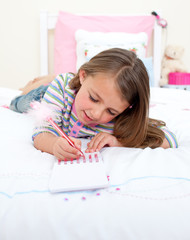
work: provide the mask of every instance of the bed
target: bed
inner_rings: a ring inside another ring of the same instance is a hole
[[[34,121],[28,114],[20,114],[12,111],[7,108],[12,98],[20,94],[19,90],[0,88],[0,132],[1,136],[0,167],[0,240],[25,239],[31,240],[36,239],[59,240],[63,239],[72,240],[110,240],[114,239],[122,240],[126,239],[133,240],[145,239],[150,240],[170,240],[190,240],[190,234],[189,224],[190,218],[190,209],[189,205],[190,195],[190,92],[177,89],[164,89],[153,86],[151,92],[150,117],[164,120],[169,128],[176,134],[179,142],[179,149],[151,149],[113,148],[105,147],[101,151],[107,172],[110,178],[110,184],[109,188],[90,191],[78,191],[55,194],[50,193],[48,187],[49,180],[55,159],[52,155],[38,151],[33,146],[31,137]],[[47,55],[48,57],[47,46],[44,42],[46,54],[41,50],[43,65],[41,74],[48,74]],[[50,24],[52,15],[42,11],[43,15]],[[43,27],[41,22],[41,34],[46,36],[48,26]],[[55,18],[58,15],[53,15],[54,22],[51,27],[55,26]],[[83,140],[83,147],[85,147],[87,140]]]

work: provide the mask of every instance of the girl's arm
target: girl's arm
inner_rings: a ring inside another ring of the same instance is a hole
[[[57,159],[61,160],[68,159],[66,160],[75,159],[81,155],[81,154],[77,149],[72,147],[67,141],[67,140],[61,137],[53,135],[53,134],[46,132],[45,132],[38,134],[34,139],[34,145],[36,149],[43,151],[41,152],[46,152],[51,154],[55,156]],[[79,149],[81,149],[81,142],[79,139],[71,138],[74,142],[76,147]]]
[[[87,147],[86,152],[90,152],[99,151],[106,145],[107,145],[111,147],[122,147],[121,143],[112,135],[108,133],[100,132],[102,133],[98,133],[88,144],[88,149]],[[178,144],[175,135],[171,132],[165,127],[161,129],[165,132],[165,137],[162,144],[159,146],[165,149],[170,148],[177,148],[178,146]]]
[[[179,145],[178,144],[177,138],[176,138],[175,134],[170,131],[166,126],[160,126],[159,128],[164,132],[165,136],[165,138],[161,146],[161,147],[166,148],[178,148]]]

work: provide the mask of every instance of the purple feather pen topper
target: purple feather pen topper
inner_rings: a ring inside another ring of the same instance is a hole
[[[70,145],[80,151],[82,157],[85,158],[85,156],[83,152],[75,146],[74,142],[70,139],[56,123],[55,121],[56,119],[56,112],[52,107],[51,105],[44,102],[33,101],[30,105],[32,109],[28,111],[29,115],[30,115],[34,118],[36,123],[38,126],[45,125],[47,122],[50,123],[59,134],[61,137],[65,138]]]

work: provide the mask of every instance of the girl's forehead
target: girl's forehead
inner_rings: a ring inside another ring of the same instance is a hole
[[[97,75],[87,77],[87,81],[89,85],[94,86],[96,88],[105,88],[109,87],[108,88],[112,87],[113,92],[114,91],[118,88],[116,84],[116,82],[113,76],[108,74],[98,73],[100,74],[95,74]]]
[[[108,84],[115,83],[116,80],[115,79],[114,75],[110,73],[103,73],[99,72],[101,73],[97,73],[91,76],[88,76],[92,79],[90,80],[94,80],[93,83],[99,81],[104,84]]]

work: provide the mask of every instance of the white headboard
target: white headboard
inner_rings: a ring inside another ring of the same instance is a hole
[[[48,31],[50,30],[55,29],[56,22],[57,20],[58,14],[53,14],[43,9],[40,13],[40,74],[43,75],[47,75],[48,73]],[[160,77],[161,65],[161,40],[162,30],[160,26],[155,22],[153,36],[154,37],[153,42],[153,60],[154,80],[154,85],[155,87],[159,86]]]

